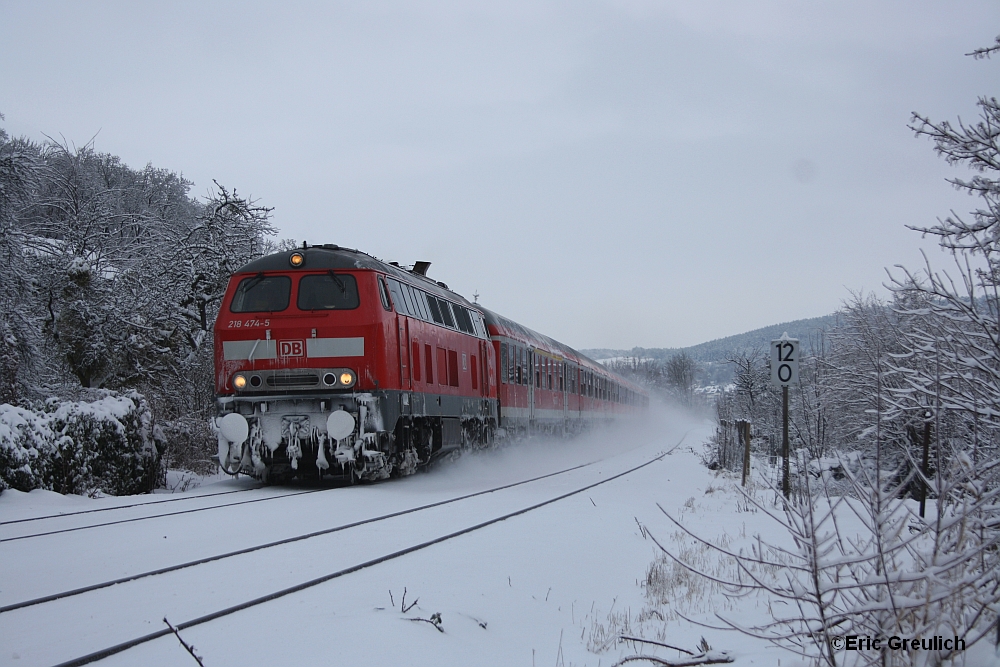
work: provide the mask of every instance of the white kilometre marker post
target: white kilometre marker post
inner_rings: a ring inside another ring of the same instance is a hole
[[[771,341],[771,380],[773,385],[782,387],[783,434],[782,445],[783,470],[782,489],[784,495],[787,499],[790,495],[789,474],[788,402],[788,389],[789,385],[798,381],[799,340],[790,338],[786,331],[781,338]]]

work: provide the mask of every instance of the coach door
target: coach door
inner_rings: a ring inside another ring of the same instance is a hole
[[[534,351],[529,349],[527,353],[528,393],[528,410],[529,428],[534,423],[535,417],[535,387],[538,370],[536,367],[536,357]]]
[[[488,344],[484,341],[479,341],[479,351],[478,358],[476,362],[476,371],[478,374],[478,389],[481,397],[487,397],[489,390],[488,362],[487,357]]]
[[[563,417],[564,431],[569,419],[569,381],[568,360],[564,359],[560,363],[560,382],[562,391],[563,407]]]

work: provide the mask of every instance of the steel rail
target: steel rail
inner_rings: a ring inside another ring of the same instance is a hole
[[[263,488],[259,486],[248,488],[196,495],[191,495],[131,504],[61,513],[4,521],[0,521],[0,526],[42,520],[76,516],[84,514],[157,505],[172,502],[198,499],[243,492]]]
[[[210,510],[230,507],[247,504],[267,501],[330,490],[337,487],[312,489],[254,499],[190,509],[119,520],[87,525],[5,538],[0,539],[0,543],[29,539],[114,525],[148,520]]]

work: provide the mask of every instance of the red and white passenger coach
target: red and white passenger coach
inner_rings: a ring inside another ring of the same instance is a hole
[[[244,266],[232,276],[215,327],[215,361],[220,465],[230,474],[245,473],[275,481],[295,476],[342,475],[348,482],[410,474],[437,456],[462,447],[487,445],[500,435],[538,432],[569,433],[643,410],[649,402],[645,391],[565,345],[474,304],[425,276],[429,263],[419,262],[410,270],[352,249],[324,244],[270,255]]]

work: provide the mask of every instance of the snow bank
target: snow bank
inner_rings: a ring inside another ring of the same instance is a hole
[[[64,493],[124,495],[151,491],[160,475],[160,461],[152,436],[152,414],[143,396],[136,392],[118,393],[105,391],[94,401],[64,401],[49,399],[40,412],[6,404],[0,405],[0,490],[12,488],[24,491],[40,488]]]

